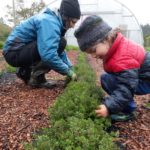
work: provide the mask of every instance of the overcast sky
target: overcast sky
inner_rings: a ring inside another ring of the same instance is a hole
[[[149,23],[150,25],[150,0],[117,0],[119,1],[129,8],[134,14],[138,20],[140,24],[144,24]],[[5,7],[7,4],[12,5],[12,0],[1,0],[0,11],[0,17],[4,17],[5,13],[6,15],[7,9]],[[47,3],[45,4],[47,4],[53,0],[45,0],[43,1]],[[28,3],[32,1],[30,0],[24,0]],[[37,0],[32,0],[35,1]]]

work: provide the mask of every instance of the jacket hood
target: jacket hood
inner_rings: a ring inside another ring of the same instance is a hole
[[[52,15],[56,15],[56,16],[60,22],[64,29],[65,29],[64,25],[63,24],[62,18],[60,14],[59,9],[56,9],[56,8],[52,10],[50,8],[46,7],[47,8],[43,9],[42,13],[46,13]]]

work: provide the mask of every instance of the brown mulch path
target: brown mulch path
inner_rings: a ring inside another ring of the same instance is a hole
[[[64,76],[61,75],[53,71],[46,75],[48,79],[57,80],[57,87],[56,87],[52,89],[32,89],[31,87],[24,85],[22,81],[18,79],[17,79],[15,74],[7,74],[1,77],[0,80],[0,149],[3,150],[22,150],[23,148],[23,143],[21,142],[30,142],[32,137],[32,134],[37,132],[40,128],[47,127],[49,126],[48,109],[49,106],[52,105],[56,98],[63,92],[64,88]],[[78,53],[74,51],[70,51],[72,52],[68,52],[68,55],[71,60],[71,61],[74,65],[76,62]]]
[[[119,131],[119,138],[115,140],[120,144],[120,148],[123,150],[150,150],[150,109],[146,108],[145,105],[148,102],[150,102],[150,94],[148,94],[144,96],[135,96],[135,100],[138,106],[136,114],[136,119],[132,121],[124,122],[118,122],[113,124],[113,128],[115,128],[115,130]],[[89,56],[88,55],[88,60],[94,70],[96,71],[97,79],[98,85],[99,83],[100,75],[104,73],[102,61],[98,60],[95,59]]]

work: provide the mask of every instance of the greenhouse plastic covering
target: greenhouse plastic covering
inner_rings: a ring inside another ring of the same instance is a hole
[[[115,0],[79,0],[80,5],[82,14],[81,18],[76,25],[74,29],[70,29],[67,33],[66,36],[68,43],[68,45],[76,45],[77,47],[77,42],[74,36],[74,31],[87,16],[92,15],[98,15],[102,17],[112,28],[120,27],[122,31],[123,34],[128,38],[134,41],[139,44],[143,45],[143,34],[140,25],[137,20],[133,13],[123,4]],[[59,8],[61,1],[62,0],[53,0],[47,5],[52,9]]]

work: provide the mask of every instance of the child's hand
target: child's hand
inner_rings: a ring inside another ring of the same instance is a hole
[[[109,115],[107,107],[104,105],[100,105],[99,104],[98,109],[95,110],[97,116],[100,117],[107,117]]]

